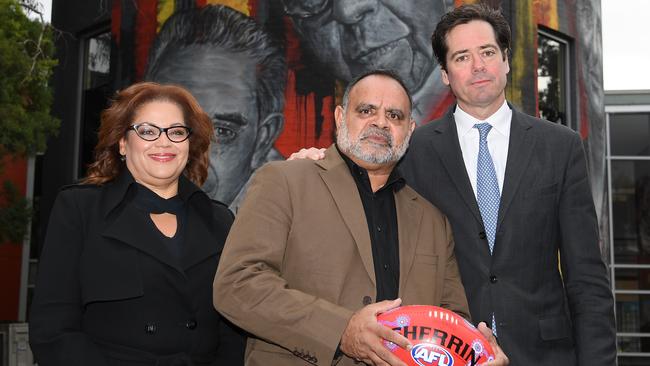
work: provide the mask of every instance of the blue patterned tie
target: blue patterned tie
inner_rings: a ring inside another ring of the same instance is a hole
[[[487,141],[487,136],[493,126],[485,122],[476,124],[473,127],[478,129],[480,135],[477,165],[477,199],[488,241],[490,252],[492,255],[494,247],[500,199],[500,194],[498,182],[495,169],[492,158],[489,152]],[[492,315],[492,332],[497,336],[496,323],[494,313]]]
[[[473,126],[478,129],[480,134],[478,158],[477,163],[477,199],[488,241],[490,252],[492,254],[494,246],[500,199],[500,195],[498,182],[492,158],[488,149],[487,137],[492,127],[489,123],[478,123]]]

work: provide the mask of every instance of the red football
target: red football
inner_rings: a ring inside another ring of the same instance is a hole
[[[378,322],[396,331],[411,341],[413,348],[408,351],[388,341],[384,341],[384,345],[409,366],[457,366],[478,365],[494,359],[494,351],[482,334],[470,323],[460,316],[449,310],[437,306],[417,305],[410,305],[397,308],[381,314],[377,316]]]

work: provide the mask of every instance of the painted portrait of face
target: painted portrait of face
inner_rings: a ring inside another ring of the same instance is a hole
[[[337,78],[348,81],[358,74],[377,68],[390,69],[398,73],[411,91],[417,91],[437,65],[430,46],[430,38],[438,20],[445,11],[446,5],[445,0],[414,0],[410,1],[394,0],[282,0],[285,13],[291,17],[295,27],[303,40],[319,61],[323,62]]]
[[[235,210],[244,193],[246,185],[253,171],[267,161],[275,159],[279,154],[273,150],[273,144],[282,130],[284,119],[282,113],[284,90],[286,79],[286,68],[282,53],[273,46],[254,20],[230,8],[222,6],[208,6],[173,14],[158,35],[157,46],[150,54],[150,63],[146,76],[148,80],[162,83],[179,85],[189,90],[213,121],[215,137],[210,149],[210,162],[207,179],[203,188],[210,197],[231,206]],[[207,28],[209,35],[203,34]]]
[[[256,79],[255,70],[256,64],[252,58],[244,53],[232,53],[225,50],[201,45],[197,45],[170,51],[162,63],[155,81],[163,83],[181,85],[192,93],[206,113],[211,117],[214,125],[215,141],[211,145],[208,178],[203,188],[211,197],[228,204],[233,201],[252,173],[264,160],[273,144],[271,140],[278,132],[278,117],[270,119],[261,119],[258,110],[256,94]]]

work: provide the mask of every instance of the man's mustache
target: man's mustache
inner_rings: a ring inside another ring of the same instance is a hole
[[[368,137],[377,136],[383,137],[385,139],[388,146],[391,147],[393,146],[393,138],[391,134],[387,131],[383,129],[376,127],[368,127],[367,129],[363,131],[361,135],[359,137],[359,141],[361,141],[367,139]]]

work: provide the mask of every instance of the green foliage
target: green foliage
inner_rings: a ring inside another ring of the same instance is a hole
[[[5,156],[26,156],[45,151],[47,137],[58,131],[59,121],[50,115],[50,108],[53,98],[51,89],[48,84],[53,68],[58,62],[53,58],[54,46],[51,26],[38,21],[29,19],[25,13],[25,9],[35,10],[35,0],[0,0],[0,177],[3,171],[2,162]],[[10,181],[6,181],[0,191],[0,244],[6,242],[21,243],[28,229],[27,225],[32,215],[31,203],[25,199]]]
[[[29,201],[22,196],[10,181],[5,181],[0,194],[0,201],[2,201],[2,206],[0,206],[0,243],[10,242],[13,243],[21,243],[27,232],[27,224],[32,216],[32,210]]]
[[[31,20],[25,15],[23,5],[17,0],[0,0],[0,150],[0,156],[8,153],[22,155],[45,151],[47,137],[57,132],[59,121],[50,115],[50,108],[52,101],[52,91],[48,84],[53,68],[58,62],[53,58],[54,46],[51,27],[36,20]]]

